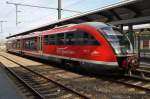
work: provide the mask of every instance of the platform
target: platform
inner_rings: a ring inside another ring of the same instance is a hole
[[[18,88],[17,87],[4,71],[0,66],[0,99],[25,99],[25,96],[20,93]]]

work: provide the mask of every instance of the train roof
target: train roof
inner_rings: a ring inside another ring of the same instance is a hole
[[[53,30],[55,31],[55,30],[58,30],[63,28],[65,28],[65,30],[64,31],[68,31],[68,29],[67,28],[69,27],[69,28],[73,26],[78,26],[78,25],[87,25],[95,28],[103,28],[103,27],[108,27],[109,26],[113,27],[113,26],[102,22],[85,22],[80,24],[68,24],[68,25],[64,25],[64,26],[53,27],[55,28],[49,29],[49,30],[43,31],[41,32],[40,30],[39,32],[28,33],[30,34],[22,35],[22,36],[16,36],[16,37],[13,37],[11,38],[13,40],[13,39],[20,39],[20,38],[30,38],[30,37],[36,37],[36,36],[39,36],[42,32],[49,32],[49,31],[53,31]],[[66,29],[67,29],[67,30]],[[70,31],[70,30],[69,31]]]
[[[107,24],[103,22],[83,22],[85,23],[75,24],[70,24],[61,26],[55,27],[49,30],[64,28],[66,27],[70,27],[80,25],[88,25],[95,28],[99,27],[100,28],[111,26],[113,27],[113,25]]]
[[[113,26],[102,22],[86,22],[84,23],[80,23],[82,24],[86,24],[91,26],[95,28],[101,28],[111,26]]]

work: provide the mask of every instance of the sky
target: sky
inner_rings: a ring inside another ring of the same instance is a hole
[[[18,22],[20,22],[16,27],[16,16],[15,9],[16,9],[14,5],[9,4],[5,3],[8,1],[9,2],[25,4],[32,5],[47,7],[50,7],[57,8],[58,3],[57,5],[58,0],[0,0],[0,21],[8,21],[3,23],[2,31],[0,34],[0,40],[4,39],[6,37],[11,34],[11,35],[22,32],[23,31],[31,29],[33,27],[37,27],[42,25],[43,24],[49,23],[52,21],[57,20],[57,10],[45,9],[31,7],[23,6],[18,6]],[[81,12],[85,12],[91,10],[109,5],[115,3],[122,1],[123,0],[61,0],[62,4],[62,9],[66,9],[73,10]],[[62,18],[73,16],[74,15],[79,13],[72,12],[62,11]]]

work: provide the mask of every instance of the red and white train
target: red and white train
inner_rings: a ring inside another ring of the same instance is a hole
[[[115,27],[110,25],[99,22],[86,22],[88,23],[83,23],[79,24],[69,25],[58,27],[44,31],[30,33],[26,35],[9,38],[6,43],[6,47],[8,52],[13,52],[25,55],[27,55],[44,59],[58,61],[63,63],[68,62],[75,62],[80,64],[81,65],[85,63],[92,64],[96,66],[101,66],[110,68],[113,67],[121,68],[126,70],[131,69],[135,69],[139,66],[138,62],[138,58],[135,57],[133,53],[133,49],[129,39],[120,31]]]

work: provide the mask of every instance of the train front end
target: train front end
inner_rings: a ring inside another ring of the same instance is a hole
[[[103,27],[99,28],[99,30],[109,44],[112,48],[116,56],[117,61],[120,68],[122,68],[126,70],[134,70],[139,67],[139,60],[137,56],[133,53],[133,48],[131,43],[127,36],[118,29],[115,27],[110,26],[108,25],[107,27]]]

